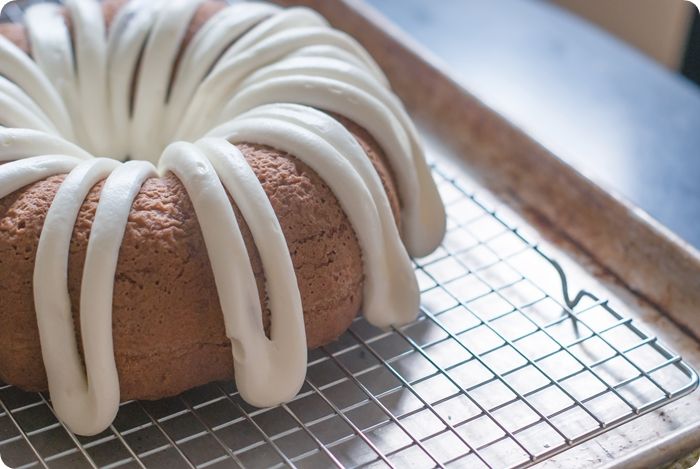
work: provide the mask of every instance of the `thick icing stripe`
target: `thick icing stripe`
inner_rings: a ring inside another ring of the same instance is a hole
[[[239,183],[247,183],[236,176],[243,175],[240,161],[235,161],[236,155],[228,147],[222,150],[220,144],[204,141],[200,147],[183,142],[169,145],[160,161],[160,172],[172,171],[183,183],[195,208],[214,274],[227,335],[231,341],[237,387],[247,401],[259,406],[272,406],[291,399],[298,391],[303,381],[306,364],[306,343],[299,295],[288,292],[284,285],[276,284],[273,322],[282,322],[273,327],[272,342],[266,338],[262,322],[262,311],[248,254],[233,209],[220,179],[206,155],[210,154],[220,167],[233,169],[226,177]],[[241,201],[249,217],[251,208],[257,209],[252,193]],[[292,337],[280,337],[280,327],[287,328]],[[257,218],[251,217],[256,229],[260,235]],[[230,161],[222,161],[221,151]],[[276,237],[281,237],[281,229],[276,231]],[[291,303],[279,305],[280,301],[291,301]],[[281,313],[292,317],[281,318]],[[285,256],[289,256],[285,244]]]
[[[309,27],[326,27],[327,23],[324,18],[314,11],[303,7],[295,7],[281,10],[276,14],[255,27],[230,48],[226,52],[213,71],[217,71],[227,63],[229,59],[249,49],[264,39],[278,32],[288,30],[292,28]]]
[[[408,256],[401,242],[388,197],[377,172],[360,145],[352,134],[342,125],[327,114],[310,107],[293,104],[274,104],[257,107],[240,118],[277,119],[294,124],[311,132],[323,139],[350,163],[360,176],[371,194],[379,214],[388,244],[391,248],[397,248],[397,254],[406,260],[406,266],[412,273],[413,269],[408,261]]]
[[[166,140],[161,133],[164,120],[164,106],[170,84],[173,66],[181,48],[181,42],[192,17],[203,0],[172,0],[165,3],[159,11],[144,50],[140,67],[135,99],[131,136],[132,140],[131,153],[132,158],[157,162],[162,141]]]
[[[362,178],[348,161],[333,147],[316,135],[300,126],[279,119],[244,117],[232,122],[227,128],[225,137],[232,142],[250,142],[267,145],[294,155],[313,169],[324,181],[335,195],[353,227],[362,249],[365,274],[363,312],[370,322],[379,327],[388,327],[393,324],[403,324],[415,318],[418,312],[418,290],[411,287],[415,284],[415,277],[409,262],[408,271],[401,256],[386,255],[393,250],[387,245],[382,223],[372,196]]]
[[[376,97],[382,97],[383,102],[395,99],[388,89],[379,84],[369,73],[355,62],[350,62],[335,58],[316,56],[301,56],[292,54],[278,61],[259,68],[242,81],[237,91],[269,79],[291,76],[315,76],[336,79],[360,88]]]
[[[263,342],[264,348],[253,347],[252,350],[264,350],[265,356],[253,356],[244,345],[244,364],[236,363],[236,381],[242,396],[250,403],[260,406],[269,406],[288,401],[294,397],[302,386],[305,375],[307,358],[306,337],[301,299],[288,246],[276,215],[261,184],[241,153],[235,146],[222,139],[205,139],[197,143],[214,167],[222,183],[232,197],[251,231],[262,261],[271,316],[271,340],[263,335],[242,329],[234,332],[239,343],[251,339]],[[230,315],[241,314],[236,311],[225,311]]]
[[[345,84],[353,86],[369,94],[380,101],[399,121],[406,131],[412,143],[414,155],[418,155],[423,153],[417,131],[399,99],[387,88],[378,83],[367,71],[353,63],[332,57],[314,56],[299,56],[291,55],[283,59],[261,68],[247,77],[236,91],[237,92],[250,86],[260,85],[265,81],[277,78],[290,77],[305,78],[326,78],[339,81]],[[419,159],[423,162],[424,158]]]
[[[97,434],[109,425],[116,415],[119,402],[119,385],[113,349],[112,324],[112,300],[118,257],[131,207],[135,198],[146,179],[157,176],[156,168],[151,164],[143,161],[131,161],[119,166],[109,175],[103,187],[91,229],[86,255],[81,286],[80,309],[80,321],[90,402],[94,407],[87,420],[78,419],[72,414],[62,415],[63,420],[70,426],[77,428],[80,434]]]
[[[52,3],[40,3],[29,9],[25,15],[26,30],[31,43],[33,59],[52,80],[56,88],[66,100],[74,100],[77,93],[77,87],[71,37],[61,11],[61,7]]]
[[[64,137],[73,140],[74,136],[69,114],[60,96],[48,78],[32,60],[5,37],[0,34],[0,74],[16,84],[36,103],[43,109]]]
[[[257,177],[238,148],[224,139],[209,139],[198,140],[197,145],[206,156],[226,189],[233,199],[250,229],[259,252],[266,275],[273,318],[271,329],[272,340],[284,344],[293,344],[297,349],[294,353],[301,351],[306,355],[306,349],[303,323],[302,318],[301,300],[296,283],[296,277],[282,229],[266,193]]]
[[[302,57],[325,58],[336,59],[346,63],[354,65],[361,69],[365,69],[364,64],[361,60],[352,54],[340,48],[329,45],[313,45],[298,49],[298,50],[288,55],[288,57]],[[381,85],[388,87],[388,81],[386,84],[383,80],[379,80]]]
[[[330,28],[326,20],[319,13],[304,7],[295,7],[284,10],[262,23],[247,34],[231,48],[227,52],[215,69],[216,72],[227,65],[229,58],[233,57],[270,38],[293,31],[322,29],[336,33],[344,38],[340,46],[359,59],[375,78],[386,85],[388,81],[383,72],[368,52],[352,37],[342,32]]]
[[[319,77],[301,76],[291,76],[268,79],[258,84],[250,85],[234,96],[222,111],[220,121],[234,124],[242,114],[259,106],[277,103],[290,103],[301,104],[340,114],[352,120],[370,132],[387,155],[396,176],[403,207],[404,218],[408,218],[420,194],[415,174],[412,170],[413,165],[410,142],[405,131],[398,121],[380,101],[360,89],[337,80]]]
[[[257,108],[241,117],[242,120],[248,118],[276,119],[293,124],[311,132],[324,140],[337,151],[336,157],[344,158],[355,170],[370,193],[376,208],[382,230],[383,240],[382,255],[385,259],[392,277],[386,284],[385,294],[390,298],[398,298],[402,296],[418,296],[418,285],[409,257],[402,243],[392,212],[389,201],[378,174],[355,138],[345,127],[326,114],[309,107],[290,104],[275,104]],[[368,321],[379,327],[388,327],[392,324],[409,322],[415,318],[418,309],[403,311],[403,315],[389,316],[384,311],[374,317],[371,310],[364,311]],[[326,181],[331,188],[343,181]],[[395,308],[400,309],[403,305],[397,299]],[[370,253],[363,256],[366,263]]]
[[[63,155],[42,155],[19,160],[0,165],[0,199],[27,185],[54,175],[65,173],[69,171],[81,161],[77,158]]]
[[[221,122],[230,120],[244,112],[264,104],[281,103],[298,103],[337,113],[350,119],[369,131],[378,142],[388,157],[397,179],[400,196],[403,206],[402,224],[404,228],[405,243],[411,255],[420,256],[425,255],[436,248],[443,236],[445,224],[445,214],[438,193],[430,177],[424,157],[416,138],[410,138],[413,127],[406,128],[396,116],[380,100],[358,88],[338,80],[313,76],[290,76],[270,79],[248,87],[235,95],[222,112]],[[419,179],[425,171],[428,178]]]
[[[0,109],[2,109],[2,114],[0,117],[0,125],[10,127],[14,127],[32,129],[49,133],[55,133],[55,128],[49,123],[42,119],[42,114],[34,113],[15,98],[15,95],[0,90]]]
[[[334,45],[354,54],[361,49],[350,37],[343,33],[323,27],[309,27],[307,28],[296,28],[280,32],[263,40],[251,47],[240,52],[228,62],[221,61],[215,70],[206,78],[197,91],[176,134],[176,137],[191,140],[198,138],[208,129],[218,123],[208,116],[216,116],[221,107],[221,103],[230,99],[241,80],[261,67],[278,60],[298,49],[309,45],[318,44]]]
[[[74,432],[81,434],[91,434],[104,428],[112,421],[108,416],[102,415],[101,429],[95,428],[94,421],[98,408],[105,406],[112,408],[118,404],[118,385],[112,376],[106,396],[97,396],[90,392],[76,340],[67,283],[68,258],[73,227],[84,199],[95,184],[109,175],[120,163],[107,159],[92,159],[83,162],[70,172],[57,192],[46,217],[38,246],[34,272],[34,298],[43,360],[47,375],[52,402],[58,416]],[[105,382],[96,385],[104,389]],[[82,330],[83,335],[93,332]]]
[[[75,67],[71,37],[61,12],[61,7],[55,4],[41,3],[29,9],[25,16],[26,29],[31,43],[33,58],[46,76],[50,78],[52,84],[61,96],[70,115],[70,120],[76,133],[77,143],[85,144],[85,129],[79,111],[77,78],[75,72]]]
[[[197,88],[211,70],[218,62],[221,56],[231,44],[253,26],[274,13],[278,9],[272,5],[251,3],[233,5],[223,10],[212,18],[196,33],[191,42],[183,54],[174,80],[165,115],[167,132],[168,136],[174,131]]]
[[[333,79],[358,88],[379,100],[397,119],[405,131],[410,141],[413,160],[413,170],[417,176],[420,190],[420,204],[415,215],[418,226],[433,228],[424,231],[418,240],[408,242],[412,254],[419,257],[429,254],[438,246],[442,239],[446,222],[446,217],[439,194],[433,182],[425,157],[418,131],[397,97],[386,88],[377,83],[367,72],[352,65],[331,58],[317,57],[290,57],[260,69],[243,82],[241,90],[248,86],[261,86],[264,81],[276,78],[295,77],[308,81],[317,77]]]
[[[111,143],[114,156],[123,160],[129,155],[131,138],[131,107],[132,87],[140,55],[153,23],[156,19],[158,8],[162,5],[162,0],[131,0],[117,13],[109,32],[107,58],[109,97],[113,119],[113,126]]]
[[[210,163],[200,149],[193,144],[177,141],[166,148],[159,162],[159,170],[161,174],[171,172],[176,175],[186,189],[198,216],[199,223],[212,266],[222,309],[229,311],[240,311],[238,315],[224,314],[228,337],[239,340],[236,334],[243,329],[263,332],[262,318],[257,314],[261,309],[253,272],[248,259],[248,255],[234,212],[219,178]],[[240,351],[234,346],[234,357]]]
[[[111,151],[110,124],[110,116],[108,105],[107,85],[106,74],[107,70],[106,55],[107,51],[106,34],[103,13],[100,5],[92,0],[66,0],[66,6],[72,20],[75,45],[74,49],[75,53],[78,89],[76,108],[78,115],[83,122],[83,127],[90,129],[86,134],[87,141],[83,143],[90,151],[96,154],[106,155]]]
[[[8,99],[7,105],[12,106],[17,106],[19,112],[30,113],[37,122],[41,122],[41,126],[46,127],[52,133],[57,134],[58,131],[51,121],[37,104],[18,86],[14,83],[1,76],[0,77],[0,94],[6,95]],[[8,111],[3,108],[2,120],[6,120],[5,116]],[[6,126],[10,126],[8,123]]]
[[[90,159],[92,156],[77,146],[59,137],[39,131],[28,129],[0,128],[0,162],[12,161],[30,157],[52,154],[66,155],[82,159]]]

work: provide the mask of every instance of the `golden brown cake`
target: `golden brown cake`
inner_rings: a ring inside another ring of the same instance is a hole
[[[444,213],[410,122],[371,58],[351,38],[333,30],[312,10],[226,4],[218,1],[181,1],[153,7],[136,0],[75,0],[62,7],[44,4],[29,10],[25,24],[0,24],[0,97],[8,112],[0,111],[0,202],[0,380],[30,391],[50,390],[59,416],[78,434],[96,433],[113,419],[115,400],[163,398],[211,381],[235,377],[243,397],[257,405],[271,405],[291,398],[301,383],[297,375],[306,358],[291,336],[312,348],[326,344],[345,332],[363,304],[370,321],[382,327],[405,322],[417,315],[417,288],[400,234],[412,255],[428,254],[443,236]],[[243,368],[266,368],[275,376],[294,371],[291,388],[279,395],[258,385]],[[284,276],[259,250],[278,247],[284,241],[292,274]],[[261,338],[233,330],[250,320],[250,312],[262,318]],[[258,289],[241,307],[222,307],[222,293],[234,303],[254,286]],[[231,191],[257,184],[263,189],[244,201]],[[217,219],[225,236],[229,225],[247,255],[219,235]],[[74,344],[55,339],[53,330],[75,332]],[[113,344],[83,342],[97,333],[111,336]],[[279,317],[291,324],[288,335],[274,329]],[[236,215],[227,219],[219,196],[223,194]],[[71,359],[80,378],[62,378]],[[72,59],[59,60],[62,39]],[[105,219],[105,234],[90,234]],[[99,47],[88,47],[91,39],[104,38]],[[89,191],[77,200],[81,182]],[[237,271],[220,273],[235,263]],[[64,284],[54,273],[64,272]]]

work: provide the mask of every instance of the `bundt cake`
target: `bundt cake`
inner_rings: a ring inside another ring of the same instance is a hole
[[[379,67],[356,41],[331,27],[314,11],[303,8],[284,9],[265,3],[228,4],[215,0],[67,0],[64,6],[40,2],[27,10],[23,22],[0,26],[0,380],[30,391],[49,391],[57,415],[75,434],[92,435],[110,426],[121,400],[162,398],[211,381],[233,377],[243,399],[256,406],[275,405],[293,398],[304,381],[308,348],[326,344],[343,333],[361,308],[371,324],[384,328],[409,322],[418,314],[419,294],[409,255],[425,256],[441,242],[445,225],[444,209],[428,169],[415,129]]]

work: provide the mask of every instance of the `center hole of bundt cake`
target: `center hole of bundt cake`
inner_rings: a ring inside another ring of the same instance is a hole
[[[83,142],[78,142],[78,145],[85,150],[92,153],[95,157],[101,157],[116,160],[124,163],[132,161],[143,161],[151,163],[157,168],[166,149],[171,145],[183,142],[193,143],[198,139],[189,140],[173,138],[160,145],[154,145],[148,152],[139,152],[134,150],[135,144],[131,141],[127,142],[129,150],[125,152],[115,151],[109,151],[95,152],[90,145],[83,145]]]

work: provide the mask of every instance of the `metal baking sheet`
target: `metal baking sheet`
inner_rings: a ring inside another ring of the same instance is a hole
[[[378,24],[391,33],[391,26],[368,13],[362,3],[341,0],[325,3],[345,24],[335,24],[351,31],[372,50],[424,128],[425,139],[439,144],[431,147],[435,175],[449,210],[449,232],[442,247],[428,258],[415,260],[422,291],[422,313],[416,322],[397,330],[379,331],[359,318],[338,341],[311,353],[308,376],[302,393],[290,404],[270,409],[255,409],[242,402],[232,383],[215,383],[160,402],[125,402],[112,428],[95,438],[74,437],[55,419],[47,395],[28,393],[0,384],[0,456],[12,467],[162,467],[373,466],[458,467],[589,466],[593,464],[649,464],[670,459],[700,442],[698,379],[692,368],[700,365],[699,343],[677,325],[676,317],[649,305],[613,280],[590,275],[590,267],[616,268],[611,245],[625,241],[626,232],[604,245],[605,239],[564,249],[542,238],[543,226],[532,224],[502,202],[500,186],[531,176],[519,167],[505,140],[542,163],[546,177],[561,178],[576,191],[588,186],[573,173],[552,173],[552,163],[479,106],[445,109],[442,121],[433,112],[441,97],[450,96],[449,81],[399,54],[394,43],[375,35]],[[673,269],[675,259],[687,259],[663,284],[694,270],[693,259],[663,237],[664,269]],[[511,199],[531,205],[556,193],[552,187],[511,186]],[[674,291],[689,294],[661,304],[677,313],[692,309],[691,278],[673,284]],[[417,107],[421,92],[410,94],[429,80],[436,88],[434,101]],[[539,204],[553,228],[568,222],[555,208]],[[599,231],[600,227],[582,214],[578,223]],[[647,269],[637,287],[652,283],[654,276]],[[397,79],[399,70],[413,69],[412,80]],[[474,130],[474,118],[484,127]]]
[[[382,332],[359,318],[339,340],[311,353],[306,383],[299,396],[287,405],[268,409],[251,408],[239,396],[232,382],[214,383],[170,399],[153,402],[126,402],[110,430],[93,438],[74,437],[55,418],[47,395],[25,393],[11,386],[0,386],[0,454],[11,467],[249,467],[290,466],[307,467],[412,466],[525,467],[542,461],[692,392],[698,385],[697,375],[684,361],[644,327],[619,313],[605,297],[570,285],[565,271],[546,249],[529,238],[523,220],[520,229],[508,221],[516,216],[481,189],[438,162],[433,170],[449,213],[448,232],[444,244],[431,256],[415,261],[422,292],[422,312],[418,319],[405,327]]]

